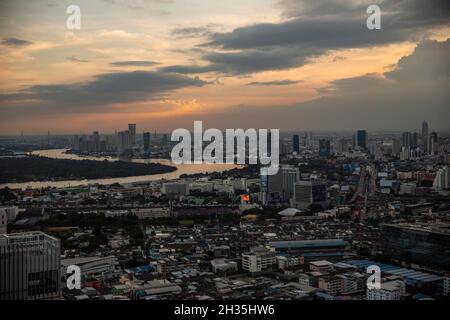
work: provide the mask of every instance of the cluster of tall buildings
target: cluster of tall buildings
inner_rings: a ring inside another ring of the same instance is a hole
[[[439,138],[437,132],[429,132],[429,126],[427,122],[423,120],[422,127],[422,131],[420,136],[417,132],[404,132],[401,137],[401,140],[397,139],[394,139],[392,144],[393,146],[393,154],[399,156],[401,160],[408,160],[412,158],[416,158],[420,157],[424,155],[431,155],[435,154],[439,152]]]
[[[98,131],[94,131],[90,136],[82,135],[84,136],[74,136],[73,145],[73,150],[80,153],[86,154],[93,153],[95,154],[109,152],[115,152],[119,155],[132,154],[134,149],[138,147],[137,136],[137,128],[136,124],[128,124],[128,130],[120,131],[113,135],[107,135],[101,136]],[[151,145],[151,137],[149,132],[144,132],[142,138],[143,145],[142,147],[144,153],[149,153]]]
[[[339,137],[335,139],[327,138],[313,139],[312,133],[306,133],[301,137],[297,134],[292,136],[292,145],[291,149],[294,155],[299,155],[305,149],[310,149],[318,150],[319,158],[328,158],[335,154],[341,154],[350,150],[357,151],[368,152],[376,158],[382,156],[383,148],[380,143],[374,140],[369,143],[369,136],[367,130],[357,130],[351,139],[344,137]],[[433,155],[438,154],[441,150],[441,146],[437,132],[430,132],[428,123],[423,120],[421,135],[417,132],[404,132],[398,137],[393,138],[389,154],[398,157],[402,160],[408,160],[422,157],[425,155]]]
[[[128,126],[128,130],[118,132],[117,135],[117,150],[118,154],[123,154],[130,150],[134,149],[133,148],[136,144],[136,124],[129,124]]]
[[[284,204],[302,210],[308,209],[313,204],[319,205],[323,208],[327,208],[327,196],[326,183],[322,181],[313,179],[307,180],[302,180],[300,173],[299,168],[288,165],[282,165],[276,175],[266,176],[260,177],[263,181],[261,182],[262,192],[266,195],[262,197],[268,203]]]

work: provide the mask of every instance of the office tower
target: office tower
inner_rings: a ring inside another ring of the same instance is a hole
[[[358,130],[356,136],[356,146],[362,149],[367,149],[368,141],[368,135],[366,130]]]
[[[450,253],[448,246],[450,239],[449,224],[442,222],[434,222],[388,224],[382,225],[381,249],[384,256],[397,260],[401,262],[411,263],[440,270],[450,270]]]
[[[80,145],[79,136],[75,135],[74,137],[73,135],[72,144],[72,149],[76,151],[79,151],[80,149]]]
[[[143,136],[144,146],[144,152],[148,153],[150,150],[150,133],[148,132],[144,132]]]
[[[411,147],[414,149],[418,147],[418,136],[417,132],[414,132],[412,135]]]
[[[130,149],[130,132],[128,131],[122,131],[117,133],[117,150],[118,154],[122,154],[126,152],[126,151]]]
[[[274,175],[267,176],[267,189],[269,201],[278,201],[284,203],[288,203],[293,196],[294,190],[294,186],[295,182],[299,181],[300,177],[299,169],[292,166],[284,165],[279,168],[278,174]]]
[[[292,144],[286,141],[282,141],[280,147],[281,148],[280,153],[282,155],[287,155],[293,153]],[[249,147],[247,144],[246,149],[246,150],[250,148]]]
[[[294,151],[297,155],[300,154],[300,139],[299,135],[294,135],[293,138],[293,153]]]
[[[167,134],[163,134],[161,142],[162,144],[162,146],[166,146],[168,143],[168,136]]]
[[[399,156],[401,151],[400,142],[398,139],[393,139],[392,142],[392,155],[397,156]]]
[[[136,124],[130,124],[128,125],[129,137],[130,141],[129,144],[130,148],[133,148],[135,146],[136,142]]]
[[[272,142],[271,144],[272,138],[271,140],[272,136],[272,135],[270,131],[268,132],[267,141],[267,154],[269,157],[272,153]]]
[[[100,150],[100,136],[98,131],[94,131],[92,137],[92,150],[89,151],[99,152]]]
[[[321,139],[319,142],[319,156],[325,158],[327,158],[331,156],[331,147],[330,140],[325,139]]]
[[[438,139],[438,135],[436,132],[432,132],[429,136],[428,147],[428,153],[431,154],[436,154],[439,150]]]
[[[402,135],[402,147],[406,147],[411,148],[413,147],[412,137],[412,134],[409,132],[404,132]]]
[[[335,148],[336,153],[338,153],[340,154],[344,152],[348,152],[348,143],[347,139],[343,138],[341,139],[339,139],[335,145],[334,150]]]
[[[308,209],[311,204],[316,204],[321,205],[324,209],[327,205],[327,197],[326,184],[322,182],[318,181],[300,181],[295,183],[294,190],[294,203],[296,208],[302,210]]]
[[[59,240],[40,232],[27,232],[29,233],[6,234],[0,236],[0,300],[30,300],[56,298],[60,296],[61,283],[60,266],[60,244]]]
[[[422,126],[422,143],[425,154],[428,154],[429,150],[428,146],[429,140],[429,127],[427,122],[425,121],[423,121]]]
[[[306,145],[308,148],[312,148],[314,145],[314,139],[313,134],[312,132],[308,132],[307,134],[306,132]]]

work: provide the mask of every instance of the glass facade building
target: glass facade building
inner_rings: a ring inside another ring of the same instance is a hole
[[[383,254],[393,259],[439,270],[445,270],[450,271],[450,224],[414,224],[405,223],[401,224],[389,224],[383,225],[382,230],[383,235],[382,244],[382,248]]]

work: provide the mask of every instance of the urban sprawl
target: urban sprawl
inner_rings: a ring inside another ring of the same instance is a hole
[[[5,187],[0,190],[0,300],[57,299],[86,300],[154,300],[169,299],[203,300],[218,299],[344,300],[415,300],[448,299],[450,292],[450,190],[449,186],[450,134],[431,131],[426,120],[418,131],[399,133],[357,131],[353,133],[280,133],[280,169],[276,175],[262,176],[258,165],[247,165],[220,172],[186,174],[172,180],[144,181],[105,185],[85,183],[69,187]],[[132,159],[168,159],[173,145],[169,134],[137,133],[136,125],[130,124],[128,130],[104,136],[95,131],[92,135],[64,136],[59,135],[4,137],[0,139],[2,157],[35,157],[30,151],[52,149],[67,149],[66,153],[75,157],[117,157],[125,161]],[[68,267],[76,265],[81,269],[81,288],[69,290],[66,284]],[[381,269],[381,288],[367,288],[368,267],[376,265]]]

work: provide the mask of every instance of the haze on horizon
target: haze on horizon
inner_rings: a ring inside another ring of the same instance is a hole
[[[22,130],[27,134],[92,132],[112,132],[126,128],[127,123],[136,123],[140,130],[169,131],[176,128],[192,128],[193,120],[202,120],[205,127],[228,128],[278,128],[284,131],[347,131],[359,129],[396,131],[419,129],[422,121],[427,120],[433,130],[449,131],[450,127],[450,6],[449,0],[245,0],[212,1],[202,0],[92,0],[67,1],[43,0],[2,0],[0,4],[0,135],[19,134]],[[366,29],[367,7],[371,4],[379,5],[382,12],[382,30]],[[70,31],[66,27],[66,8],[73,3],[81,8],[81,30]]]

